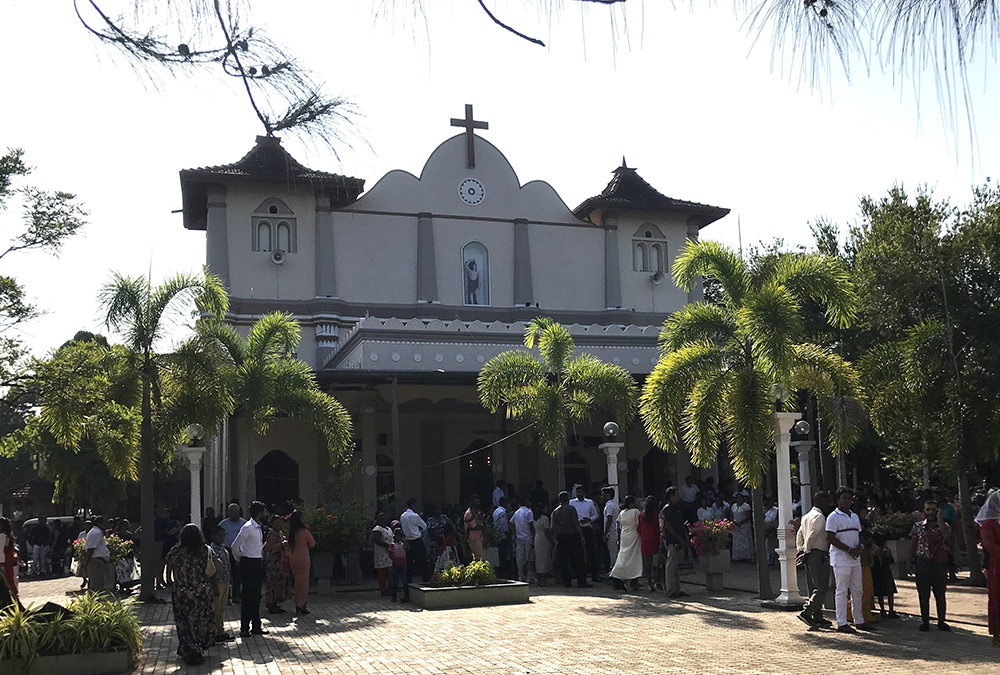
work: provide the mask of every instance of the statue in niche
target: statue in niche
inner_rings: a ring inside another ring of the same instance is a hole
[[[481,304],[479,300],[479,288],[480,284],[479,277],[479,273],[475,259],[467,261],[465,273],[466,283],[466,304],[473,305]]]

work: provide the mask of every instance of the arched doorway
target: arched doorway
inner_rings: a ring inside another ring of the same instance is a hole
[[[299,500],[299,468],[297,462],[285,453],[279,450],[273,450],[260,459],[256,464],[254,469],[257,500],[264,502],[272,513],[284,514],[290,511],[289,502],[295,502]]]
[[[494,484],[492,465],[492,454],[490,450],[477,451],[489,444],[483,439],[476,439],[462,451],[462,456],[460,462],[460,480],[462,505],[466,504],[473,494],[479,495],[483,508],[487,510],[491,503],[491,497]]]
[[[571,498],[575,498],[575,494],[573,494],[573,487],[578,484],[583,486],[589,496],[591,496],[591,487],[589,475],[589,468],[586,460],[581,453],[575,451],[571,451],[565,454],[564,465],[566,491],[570,491]]]
[[[666,487],[667,475],[666,470],[665,453],[659,449],[654,447],[647,452],[642,461],[643,475],[643,489],[646,495],[655,495],[662,498],[662,492]]]

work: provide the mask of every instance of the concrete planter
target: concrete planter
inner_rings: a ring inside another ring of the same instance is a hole
[[[529,602],[529,584],[523,582],[510,581],[484,586],[450,587],[429,587],[410,583],[410,596],[412,604],[427,610],[488,606],[504,604],[516,604]]]
[[[906,539],[899,539],[886,541],[888,547],[892,554],[895,562],[892,564],[894,578],[898,580],[906,578],[910,571],[909,558],[910,540]]]
[[[313,577],[317,579],[317,589],[320,594],[324,595],[332,593],[331,580],[333,576],[335,564],[335,558],[332,553],[313,553],[311,557],[311,573]]]
[[[728,551],[711,554],[705,556],[701,556],[698,560],[698,569],[706,575],[706,590],[712,592],[720,592],[724,590],[723,574],[729,571],[731,564],[730,555]]]
[[[0,661],[0,675],[66,675],[70,673],[74,675],[100,675],[129,672],[132,668],[131,655],[126,651],[50,656],[40,656],[33,659],[27,668],[21,659]]]

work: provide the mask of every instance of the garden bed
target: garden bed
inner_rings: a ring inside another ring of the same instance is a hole
[[[425,586],[413,583],[409,584],[411,604],[429,610],[487,606],[495,605],[527,603],[530,599],[529,592],[529,584],[524,582],[498,580],[497,583],[478,586],[447,586],[443,587]]]
[[[102,675],[129,672],[132,668],[132,658],[130,652],[124,651],[35,657],[27,667],[24,660],[18,659],[0,661],[0,675]]]

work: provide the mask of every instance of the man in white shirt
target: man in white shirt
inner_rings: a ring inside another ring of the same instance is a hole
[[[776,549],[778,545],[777,533],[778,521],[778,509],[771,497],[765,497],[764,502],[764,506],[765,512],[764,516],[765,546],[767,554],[767,566],[773,566],[776,564]]]
[[[847,603],[849,594],[854,608],[854,617],[856,622],[861,618],[862,596],[862,572],[860,560],[862,549],[860,542],[861,526],[859,516],[851,511],[855,493],[848,488],[840,488],[837,494],[838,506],[827,518],[826,524],[827,538],[830,545],[830,559],[836,583],[836,616],[838,631],[852,633],[856,631],[847,622]],[[870,630],[872,626],[862,623],[856,623],[857,629]]]
[[[266,509],[264,503],[255,500],[249,507],[250,520],[245,522],[233,542],[231,550],[234,558],[239,565],[242,585],[241,628],[240,636],[247,639],[253,635],[262,635],[268,632],[262,628],[260,613],[261,590],[264,576],[263,559],[263,538],[260,521]]]
[[[602,495],[605,499],[604,512],[604,537],[610,561],[610,568],[614,567],[617,557],[619,549],[619,543],[618,520],[620,512],[620,508],[615,498],[615,489],[609,486],[602,488]]]
[[[102,516],[94,516],[92,520],[93,526],[86,536],[84,546],[83,558],[81,563],[87,572],[89,589],[92,593],[113,592],[115,583],[115,568],[110,562],[110,555],[105,538],[106,522]]]
[[[427,529],[427,523],[415,512],[414,507],[418,506],[418,500],[414,497],[407,499],[407,509],[400,515],[400,524],[409,547],[406,553],[408,579],[412,581],[418,573],[424,582],[428,579],[425,571],[427,556],[426,549],[423,539],[423,534]]]
[[[685,485],[680,487],[681,506],[686,518],[693,519],[696,513],[698,498],[700,491],[692,476],[685,477]]]
[[[810,627],[830,627],[830,622],[822,617],[823,603],[828,593],[830,576],[829,545],[826,529],[827,518],[833,510],[833,497],[829,492],[821,491],[814,495],[814,507],[802,517],[796,536],[796,544],[799,557],[804,560],[809,597],[802,612],[796,616]]]
[[[576,498],[570,502],[578,514],[578,518],[584,537],[585,552],[591,569],[592,579],[595,583],[601,581],[596,553],[596,537],[593,523],[599,520],[600,516],[594,502],[586,497],[585,489],[579,485],[576,490]]]
[[[496,509],[500,504],[500,499],[505,496],[504,485],[505,481],[502,479],[496,481],[496,486],[492,494],[492,504]]]
[[[522,504],[514,512],[510,519],[515,532],[515,557],[518,581],[533,582],[529,577],[533,572],[530,563],[532,559],[535,531],[533,514],[526,504]],[[518,507],[515,499],[512,504],[512,508]]]

